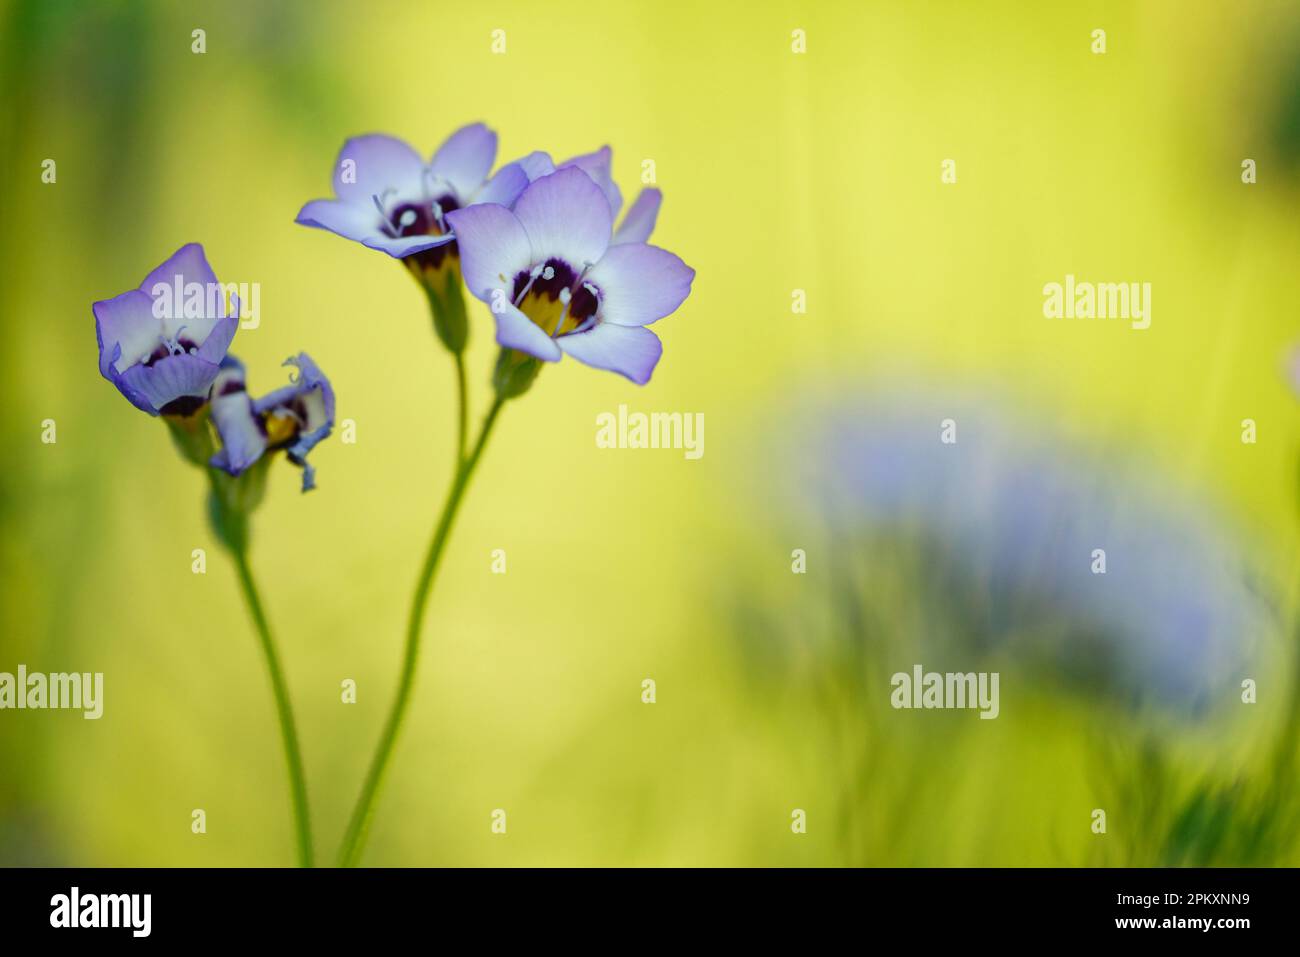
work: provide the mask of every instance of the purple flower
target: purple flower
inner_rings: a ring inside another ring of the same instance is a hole
[[[209,464],[236,476],[244,472],[269,451],[284,449],[290,461],[303,468],[302,491],[308,491],[315,487],[313,467],[305,460],[312,448],[331,433],[335,416],[335,397],[329,381],[305,352],[284,362],[297,369],[289,384],[255,401],[247,391],[243,364],[233,357],[228,357],[212,387],[211,416],[222,445]]]
[[[490,305],[496,319],[498,344],[553,363],[566,353],[591,366],[620,373],[639,385],[647,382],[663,351],[659,339],[645,326],[674,312],[689,295],[695,272],[674,254],[643,243],[611,244],[612,213],[605,192],[580,168],[565,168],[536,180],[522,192],[512,210],[496,204],[482,204],[454,212],[447,216],[460,244],[462,272],[469,292]]]
[[[612,177],[612,150],[608,145],[596,151],[572,158],[556,165],[547,153],[535,152],[518,161],[531,182],[558,170],[573,167],[581,169],[600,187],[609,203],[612,220],[616,220],[622,207],[622,194]],[[648,188],[641,191],[621,222],[614,230],[611,245],[647,242],[653,230],[662,201],[662,192],[656,188]]]
[[[859,590],[875,573],[866,563],[881,560],[895,577],[890,600],[920,621],[915,654],[972,655],[994,650],[1066,682],[1135,703],[1149,700],[1195,711],[1220,700],[1251,653],[1251,642],[1270,627],[1249,552],[1204,500],[1180,494],[1145,463],[1112,456],[1101,459],[987,399],[927,383],[924,390],[900,389],[877,393],[847,392],[828,403],[794,407],[791,421],[818,424],[798,432],[795,442],[772,449],[789,483],[780,488],[783,504],[801,529],[823,523],[833,537],[827,547],[843,559],[844,595],[870,596]],[[950,416],[959,423],[959,442],[949,445],[940,440],[941,423]],[[1095,573],[1095,549],[1102,548],[1112,566],[1108,574]],[[841,621],[850,622],[861,612],[841,611]],[[847,628],[844,635],[858,641],[863,631]]]
[[[445,218],[452,211],[483,202],[511,204],[529,181],[519,164],[509,164],[488,179],[497,151],[497,134],[479,122],[459,129],[446,140],[427,164],[409,144],[390,136],[374,134],[348,139],[340,152],[332,178],[336,199],[315,200],[304,205],[296,220],[300,224],[325,229],[396,258],[414,257],[407,265],[427,270],[439,270],[448,256],[455,256],[454,237]]]
[[[223,287],[217,280],[199,244],[191,243],[184,246],[147,276],[138,288],[93,304],[99,350],[99,371],[135,406],[152,415],[190,415],[203,405],[238,326],[239,302],[234,295],[228,311]]]

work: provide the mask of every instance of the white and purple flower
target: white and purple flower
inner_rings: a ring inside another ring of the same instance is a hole
[[[445,216],[450,212],[479,203],[511,204],[528,183],[528,176],[519,164],[508,164],[488,178],[497,153],[497,134],[479,122],[459,129],[449,137],[427,162],[406,142],[380,133],[350,138],[341,149],[332,178],[336,198],[309,201],[296,217],[299,224],[324,229],[400,259],[415,257],[408,265],[425,270],[439,270],[457,251]]]
[[[567,353],[587,365],[619,373],[640,385],[648,381],[663,351],[660,341],[646,326],[674,312],[689,295],[695,273],[677,255],[642,242],[612,243],[612,209],[605,190],[576,165],[545,175],[528,185],[511,208],[489,202],[454,211],[446,218],[457,236],[464,279],[471,294],[490,305],[497,324],[497,343],[550,363]]]
[[[201,244],[187,243],[146,277],[138,288],[93,304],[99,350],[99,370],[136,407],[152,415],[189,416],[203,405],[239,324],[239,302],[233,295],[228,308],[223,290],[207,261]],[[172,292],[177,289],[185,291],[183,300]]]
[[[247,390],[243,364],[233,357],[227,357],[212,388],[211,417],[221,441],[221,446],[209,463],[235,477],[242,474],[269,452],[284,449],[289,460],[303,469],[302,491],[308,491],[315,487],[315,470],[307,461],[307,454],[332,431],[335,415],[335,398],[330,382],[306,353],[300,353],[283,363],[297,368],[289,384],[259,399],[252,399]]]

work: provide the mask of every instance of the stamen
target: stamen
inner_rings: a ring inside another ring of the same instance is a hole
[[[450,182],[442,177],[435,175],[429,167],[425,167],[423,171],[422,182],[426,192],[426,198],[430,198],[433,191],[428,188],[430,183],[436,187],[441,183],[446,193],[455,194]]]
[[[186,326],[182,325],[176,331],[173,337],[160,336],[161,341],[171,356],[180,355],[185,353],[186,349],[178,343],[181,333],[185,330]],[[191,349],[191,352],[195,350]]]
[[[398,233],[393,227],[390,221],[389,216],[384,207],[381,198],[380,194],[372,194],[372,200],[381,217],[381,227],[391,238],[398,238]]]
[[[558,335],[560,330],[566,320],[572,299],[572,293],[567,287],[560,291],[559,298],[563,306],[561,313],[555,327],[550,335],[553,339]]]
[[[585,275],[595,264],[586,260],[582,272],[575,281],[571,289],[562,289],[559,297],[563,307],[558,321],[550,336],[555,339],[566,320],[574,292],[580,285],[590,291],[594,297],[598,298],[596,289],[589,284],[584,282]]]
[[[410,226],[415,222],[417,217],[415,211],[411,209],[406,209],[399,218],[399,225],[404,228]]]
[[[514,300],[513,304],[517,309],[530,290],[538,277],[544,275],[545,271],[552,268],[539,264],[531,269],[529,281]]]

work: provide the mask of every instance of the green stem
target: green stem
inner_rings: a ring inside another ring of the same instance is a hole
[[[458,352],[454,354],[457,374],[459,409],[457,466],[458,470],[465,459],[468,432],[468,415],[467,382],[463,352]]]
[[[401,674],[392,704],[360,794],[343,839],[338,858],[339,866],[350,867],[358,863],[364,848],[375,801],[402,724],[412,691],[417,664],[423,617],[437,569],[464,493],[481,456],[492,428],[505,400],[499,396],[490,408],[473,449],[458,468],[436,527],[417,583],[409,615]]]
[[[248,561],[246,548],[232,550],[242,589],[257,630],[271,680],[289,772],[293,812],[297,835],[298,861],[300,867],[314,867],[312,842],[304,770],[289,694],[269,627]]]

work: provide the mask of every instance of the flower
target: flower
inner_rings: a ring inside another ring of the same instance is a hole
[[[344,143],[336,163],[333,182],[336,198],[309,201],[298,214],[296,223],[324,229],[400,259],[414,257],[413,265],[435,270],[456,253],[453,233],[447,228],[446,213],[478,203],[512,203],[529,181],[519,164],[508,164],[489,179],[488,174],[496,158],[497,134],[479,122],[459,129],[444,142],[427,165],[413,148],[400,139],[380,134],[357,136]]]
[[[284,449],[289,460],[303,469],[302,489],[305,493],[315,487],[315,470],[305,459],[313,447],[330,434],[335,419],[335,398],[330,382],[305,352],[285,360],[284,365],[295,366],[298,374],[290,376],[290,384],[254,401],[247,391],[243,364],[233,357],[227,358],[212,388],[211,417],[221,441],[221,447],[213,456],[209,464],[234,476],[241,475],[269,451]]]
[[[145,277],[139,288],[93,304],[99,350],[99,371],[138,408],[152,415],[189,416],[203,405],[238,326],[239,302],[232,294],[229,311],[225,299],[225,288],[218,282],[199,244],[190,242]]]
[[[560,169],[575,167],[581,169],[601,188],[609,203],[612,219],[617,220],[622,204],[622,194],[612,177],[612,151],[608,145],[596,151],[572,158],[557,165],[553,163],[549,154],[537,151],[518,161],[531,182]],[[653,230],[662,201],[662,192],[656,188],[648,188],[641,191],[620,224],[614,230],[611,245],[638,242],[647,242]]]
[[[674,312],[689,295],[695,272],[673,253],[644,243],[611,244],[612,213],[604,191],[582,170],[573,166],[542,177],[526,187],[511,210],[490,202],[451,212],[447,217],[458,238],[465,283],[471,294],[492,306],[499,345],[554,363],[565,353],[592,367],[618,372],[639,385],[647,382],[663,351],[659,339],[645,326]]]
[[[818,424],[772,450],[770,464],[782,462],[779,511],[788,511],[798,528],[823,523],[844,576],[843,599],[870,609],[836,612],[847,623],[865,615],[901,615],[914,624],[915,662],[1002,652],[1018,663],[1067,685],[1122,701],[1197,714],[1231,697],[1232,676],[1255,654],[1254,641],[1269,628],[1269,610],[1259,592],[1250,553],[1209,503],[1155,473],[1145,461],[1096,454],[986,398],[931,384],[866,393],[851,389],[828,402],[813,401],[791,412],[798,422]],[[942,423],[950,416],[960,432],[952,445],[941,441]],[[871,584],[889,577],[888,599]],[[844,630],[850,640],[861,640],[864,628]],[[1111,567],[1099,573],[1097,548]]]

